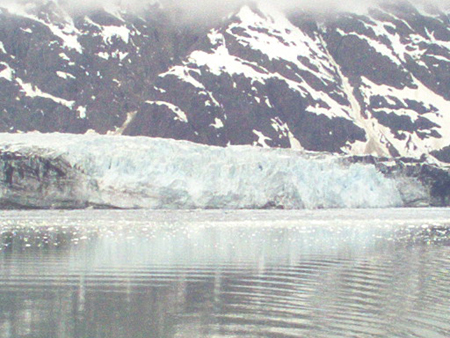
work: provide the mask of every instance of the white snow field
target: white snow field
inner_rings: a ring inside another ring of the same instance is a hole
[[[96,184],[79,184],[78,187],[89,187],[77,197],[92,205],[97,204],[122,208],[179,209],[212,208],[232,209],[247,208],[281,207],[290,209],[399,207],[405,205],[407,201],[426,199],[428,195],[427,189],[413,179],[404,177],[396,180],[387,178],[371,164],[351,164],[338,155],[309,153],[284,149],[266,149],[248,146],[231,146],[224,148],[194,144],[189,142],[155,138],[89,134],[85,135],[28,133],[24,134],[0,134],[0,153],[7,151],[30,155],[35,154],[45,158],[66,160],[81,179]],[[0,182],[0,200],[7,198],[8,186]],[[72,199],[73,192],[67,198]]]

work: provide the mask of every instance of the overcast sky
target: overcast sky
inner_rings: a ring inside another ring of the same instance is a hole
[[[167,8],[174,7],[180,9],[192,18],[204,18],[210,16],[220,16],[232,11],[247,2],[265,2],[286,11],[299,10],[304,10],[323,13],[335,10],[358,12],[364,12],[367,8],[376,4],[379,0],[252,0],[158,0]],[[113,3],[117,3],[124,7],[128,7],[136,10],[153,2],[156,0],[57,0],[57,1],[66,3],[73,9],[84,10],[88,10]],[[426,1],[440,7],[450,8],[450,0],[408,0],[412,2]],[[0,0],[0,5],[6,6],[13,5],[20,3],[38,1],[43,2],[47,0]],[[405,1],[403,0],[387,0],[390,1]]]

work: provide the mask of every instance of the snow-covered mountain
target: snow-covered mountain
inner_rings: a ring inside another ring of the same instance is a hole
[[[354,154],[419,157],[428,153],[445,162],[450,161],[450,16],[435,8],[418,8],[406,2],[395,1],[370,9],[366,14],[338,13],[323,17],[302,12],[286,13],[264,4],[246,5],[212,26],[179,24],[175,15],[153,5],[137,15],[115,7],[73,15],[52,1],[39,6],[18,6],[0,10],[0,132],[28,131],[84,133],[91,129],[99,133],[153,136],[186,140],[212,145],[244,144]]]
[[[10,132],[37,130],[44,132],[60,132],[83,133],[90,129],[103,133],[114,130],[125,122],[128,113],[139,110],[145,88],[152,86],[155,77],[166,70],[179,59],[196,39],[196,29],[186,31],[170,23],[171,19],[157,8],[150,8],[141,16],[129,14],[115,6],[89,11],[88,15],[69,14],[63,7],[50,0],[43,5],[21,5],[0,9],[0,130]]]
[[[0,134],[0,208],[79,208],[88,207],[198,209],[286,208],[291,209],[384,207],[450,205],[450,175],[448,171],[433,165],[409,160],[384,161],[373,158],[304,152],[281,149],[265,149],[248,146],[217,147],[200,145],[191,142],[142,137],[27,133],[29,134]]]

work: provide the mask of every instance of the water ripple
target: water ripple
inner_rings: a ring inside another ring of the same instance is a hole
[[[393,220],[385,217],[373,224],[360,215],[355,224],[338,212],[339,224],[335,224],[329,211],[325,217],[310,212],[308,217],[320,221],[320,225],[284,219],[282,226],[273,219],[273,227],[234,223],[211,224],[212,216],[207,214],[208,224],[200,222],[198,215],[194,216],[199,224],[182,221],[151,224],[142,221],[142,214],[122,214],[119,226],[114,226],[118,213],[109,213],[100,220],[87,213],[85,225],[79,212],[74,219],[54,213],[50,221],[41,215],[33,220],[32,213],[26,214],[32,226],[27,227],[25,220],[16,214],[0,227],[3,248],[0,254],[0,336],[7,338],[38,337],[99,338],[152,337],[221,338],[252,337],[381,337],[448,338],[450,334],[450,224],[445,218],[445,212],[439,209],[437,221],[432,217],[426,222],[400,221],[406,214],[401,210],[401,218],[392,210]],[[194,214],[181,212],[180,219]],[[154,218],[164,220],[167,213]]]

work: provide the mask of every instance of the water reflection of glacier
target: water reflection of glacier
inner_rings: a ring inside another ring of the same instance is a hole
[[[0,226],[3,246],[0,255],[0,336],[7,338],[31,336],[42,337],[247,337],[446,337],[450,331],[450,292],[448,288],[450,280],[450,212],[446,209],[399,209],[395,210],[326,210],[297,212],[265,211],[154,212],[140,211],[8,212],[0,217]]]

